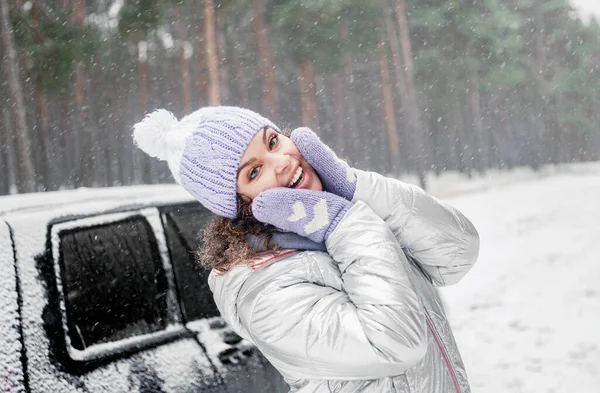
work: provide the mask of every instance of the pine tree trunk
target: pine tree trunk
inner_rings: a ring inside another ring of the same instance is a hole
[[[49,158],[50,156],[48,147],[50,143],[49,132],[48,107],[46,95],[41,84],[36,83],[36,97],[39,120],[39,133],[38,137],[40,158],[39,158],[40,172],[41,170],[43,185],[45,190],[53,190],[52,181],[52,172],[50,167]]]
[[[140,105],[140,114],[145,114],[148,109],[148,75],[147,48],[145,42],[138,42],[137,47],[137,70]],[[137,157],[136,164],[138,170],[134,170],[134,176],[137,183],[149,184],[152,183],[151,166],[149,157],[138,149],[134,148],[134,153]]]
[[[237,98],[243,108],[248,106],[248,92],[247,83],[244,71],[244,61],[243,63],[240,47],[240,43],[237,32],[236,28],[231,29],[232,53],[233,61],[236,73],[236,79],[235,79],[238,96]]]
[[[425,124],[421,123],[421,117],[415,85],[415,75],[409,29],[407,20],[404,0],[395,0],[396,16],[398,21],[402,54],[402,58],[404,62],[407,93],[408,100],[406,113],[408,120],[408,131],[411,136],[411,146],[413,150],[412,155],[414,158],[414,165],[422,188],[426,189],[426,177],[427,159],[425,139],[427,134],[424,128]]]
[[[346,116],[345,123],[346,132],[345,143],[348,151],[346,154],[350,156],[360,151],[360,137],[357,114],[355,102],[355,91],[353,71],[353,60],[349,52],[345,51],[342,56],[344,76],[343,80],[344,84],[344,104]],[[343,42],[347,42],[349,38],[349,33],[347,23],[343,20],[340,24],[340,36]]]
[[[532,147],[535,149],[532,165],[533,169],[539,169],[544,160],[546,139],[546,126],[544,120],[544,109],[545,105],[544,101],[545,79],[545,42],[543,34],[543,22],[540,17],[534,17],[533,37],[535,46],[536,76],[537,89],[535,103],[535,109],[538,113],[529,113],[530,118],[532,118],[535,129],[534,142],[535,146]]]
[[[215,33],[215,20],[213,0],[204,0],[204,34],[205,52],[207,64],[208,76],[208,104],[214,106],[220,105],[221,101],[219,66]]]
[[[301,96],[302,108],[302,121],[303,125],[318,130],[318,119],[315,93],[314,68],[311,60],[305,60],[300,65],[300,71],[299,84]]]
[[[196,104],[200,107],[206,105],[208,92],[208,87],[207,62],[205,54],[204,36],[204,32],[202,28],[203,24],[203,19],[200,4],[201,0],[195,0],[193,9],[194,33],[193,46],[194,44],[194,62],[196,69],[196,75],[194,79],[194,84],[197,96]]]
[[[391,168],[396,174],[398,171],[399,148],[398,145],[397,130],[394,106],[391,84],[391,80],[389,72],[387,56],[386,55],[385,44],[382,33],[380,35],[377,49],[379,60],[381,80],[383,104],[383,112],[388,138],[390,155],[392,162]]]
[[[258,73],[262,84],[261,97],[262,109],[270,120],[277,124],[279,121],[279,112],[276,94],[275,76],[273,56],[270,42],[268,28],[263,18],[264,8],[263,0],[252,0],[252,14],[254,30],[257,46]]]
[[[186,32],[184,24],[185,20],[183,10],[183,3],[179,3],[176,5],[177,17],[177,30],[179,45],[180,77],[181,75],[182,103],[182,108],[186,114],[191,112],[192,110],[191,83],[189,71],[189,66],[185,51]]]
[[[482,152],[483,129],[483,125],[480,102],[479,77],[477,71],[472,71],[470,81],[471,82],[470,89],[470,111],[473,122],[473,136],[472,138],[473,142],[471,147],[473,155],[475,167],[482,174],[487,164],[484,159],[489,156],[486,152]]]
[[[459,98],[455,98],[452,104],[452,125],[451,127],[453,132],[450,139],[455,155],[457,163],[457,168],[460,173],[466,174],[471,178],[471,172],[470,168],[467,164],[466,155],[466,145],[464,135],[464,118],[461,106],[461,102]]]
[[[59,104],[60,118],[59,125],[60,129],[59,134],[59,138],[57,146],[57,152],[61,158],[61,171],[62,185],[68,186],[70,188],[75,186],[73,175],[74,175],[74,171],[73,164],[75,161],[71,147],[73,146],[72,125],[70,120],[71,116],[70,105],[70,96],[69,89],[61,89]]]
[[[74,89],[76,108],[76,124],[73,128],[74,159],[75,181],[76,186],[92,187],[95,180],[93,168],[95,163],[93,162],[95,154],[89,154],[94,147],[91,137],[89,127],[89,115],[86,100],[86,86],[87,82],[83,72],[83,65],[79,62],[74,65]],[[74,12],[74,21],[83,31],[85,16],[85,5],[84,0],[74,0],[73,6]]]
[[[507,111],[506,106],[506,102],[504,102],[501,107],[500,112],[501,119],[503,127],[502,128],[503,134],[502,143],[499,148],[502,150],[500,155],[505,157],[505,165],[507,169],[511,169],[518,164],[518,160],[516,159],[515,154],[516,147],[515,138],[512,126],[510,121],[508,109]]]
[[[39,79],[34,83],[37,111],[37,124],[39,133],[36,139],[39,147],[38,168],[40,177],[43,184],[43,188],[49,190],[51,187],[52,179],[50,178],[51,174],[49,159],[48,145],[50,144],[49,131],[48,106],[44,87]],[[39,9],[38,0],[31,1],[31,11],[32,23],[35,33],[35,40],[39,45],[43,45],[43,39],[39,25]]]
[[[338,73],[334,73],[332,79],[333,79],[334,101],[334,127],[337,143],[336,142],[337,147],[341,152],[345,152],[345,142],[346,136],[344,131],[345,117],[343,101],[344,101],[344,88],[343,77]]]
[[[0,173],[4,174],[0,178],[0,196],[9,194],[10,190],[10,183],[11,167],[9,159],[9,121],[8,110],[2,104],[0,115],[1,122],[0,123]],[[4,89],[0,88],[0,94],[4,94]]]
[[[221,99],[222,103],[227,104],[230,98],[229,87],[229,74],[227,65],[228,65],[226,48],[225,25],[224,17],[217,14],[216,20],[217,34],[216,33],[219,64]]]
[[[392,63],[394,67],[395,80],[395,84],[397,95],[400,99],[401,115],[402,113],[405,126],[401,129],[397,129],[400,137],[399,146],[400,162],[398,163],[408,170],[406,159],[411,154],[410,137],[407,131],[414,131],[410,128],[411,122],[409,116],[412,116],[409,109],[410,103],[406,79],[404,63],[400,49],[400,44],[397,37],[391,13],[386,6],[383,10],[383,19],[390,49],[392,54]]]
[[[9,98],[14,108],[16,132],[16,143],[19,166],[19,174],[17,187],[20,192],[31,192],[35,191],[35,174],[31,154],[30,139],[28,133],[24,100],[19,69],[15,47],[12,27],[9,16],[10,12],[10,7],[7,0],[0,0],[0,28],[4,47],[7,53],[5,64],[7,74],[9,93]]]
[[[138,42],[136,46],[137,50],[136,55],[136,65],[137,75],[138,89],[139,89],[138,93],[140,105],[139,108],[140,114],[145,114],[148,109],[148,79],[147,50],[145,42]]]

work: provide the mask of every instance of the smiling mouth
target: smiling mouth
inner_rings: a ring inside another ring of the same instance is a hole
[[[301,166],[299,166],[294,175],[288,186],[290,188],[295,188],[301,183],[304,178],[304,175],[303,170]]]

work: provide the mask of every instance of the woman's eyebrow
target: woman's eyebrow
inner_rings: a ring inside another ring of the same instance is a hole
[[[242,170],[242,169],[256,161],[256,158],[252,158],[245,163],[240,166],[237,171],[237,177]],[[267,131],[269,127],[270,126],[265,126],[262,128],[263,134],[263,139],[262,137],[263,143],[264,144],[268,143],[267,142],[266,140],[267,135]]]
[[[256,161],[256,158],[252,158],[243,164],[238,168],[236,177],[238,177],[243,168],[244,168],[249,165]]]

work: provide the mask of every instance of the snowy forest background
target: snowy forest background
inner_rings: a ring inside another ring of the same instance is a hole
[[[425,187],[425,173],[455,170],[468,174],[525,165],[536,169],[547,163],[600,160],[600,25],[595,19],[583,23],[566,0],[247,0],[0,0],[1,12],[0,157],[0,194],[70,188],[171,182],[166,164],[149,159],[133,146],[130,128],[149,111],[163,106],[180,117],[201,106],[223,104],[249,107],[290,129],[302,125],[313,127],[331,147],[358,167],[388,173],[416,175]]]

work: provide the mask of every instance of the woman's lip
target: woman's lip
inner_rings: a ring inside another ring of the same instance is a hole
[[[303,177],[302,182],[295,187],[296,189],[300,189],[306,187],[310,178],[308,173],[307,172],[303,167]]]

